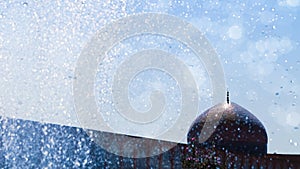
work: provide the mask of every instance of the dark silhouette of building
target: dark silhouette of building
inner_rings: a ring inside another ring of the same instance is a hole
[[[255,116],[245,109],[234,103],[229,103],[229,98],[226,103],[219,104],[207,110],[197,118],[191,126],[188,135],[188,144],[179,144],[168,151],[155,156],[144,158],[127,158],[110,153],[93,142],[83,129],[74,127],[63,126],[52,124],[48,124],[18,119],[0,118],[1,131],[0,146],[0,168],[103,168],[177,168],[271,168],[285,168],[300,169],[300,155],[267,154],[267,142],[268,140],[265,128],[262,124]],[[121,137],[124,135],[95,131],[116,138]],[[126,145],[119,145],[120,151],[125,148]],[[151,140],[160,143],[166,142],[159,140]]]
[[[268,140],[266,131],[264,127],[260,121],[252,114],[248,111],[235,103],[221,103],[206,111],[197,118],[192,125],[189,131],[188,136],[188,144],[193,144],[195,148],[201,147],[206,148],[211,148],[213,147],[219,150],[227,150],[231,152],[242,152],[253,155],[265,155],[267,152],[267,142]],[[203,137],[207,134],[211,134],[204,143],[199,143],[200,137]],[[216,122],[216,124],[212,125],[211,121]],[[209,131],[213,131],[213,133],[208,133]]]

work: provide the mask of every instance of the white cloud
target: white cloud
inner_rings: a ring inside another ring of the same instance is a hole
[[[295,126],[295,127],[300,125],[300,114],[295,112],[292,112],[288,114],[286,118],[286,123],[291,126]]]
[[[242,36],[242,30],[240,26],[234,25],[230,27],[228,31],[228,35],[231,39],[235,39],[236,40],[241,38]]]
[[[268,108],[268,112],[272,115],[271,116],[275,118],[278,123],[279,124],[284,126],[288,128],[292,126],[292,127],[296,127],[300,125],[300,113],[296,113],[300,110],[298,109],[290,106],[284,105],[278,106],[280,105],[272,105]]]
[[[283,0],[278,2],[280,6],[283,6],[296,7],[300,6],[300,0]]]
[[[260,13],[260,21],[262,24],[266,24],[271,23],[273,22],[275,18],[275,14],[269,11],[264,11]]]
[[[242,53],[241,53],[240,57],[242,62],[247,63],[248,70],[249,70],[251,74],[256,76],[255,78],[259,77],[263,77],[270,74],[273,71],[275,62],[277,61],[278,57],[291,51],[293,47],[292,43],[290,39],[286,37],[280,38],[271,37],[263,40],[259,40],[255,42],[251,42],[248,46],[248,50]]]
[[[272,53],[276,52],[285,53],[291,50],[292,49],[291,42],[288,38],[283,38],[281,39],[272,37],[265,40],[260,40],[255,43],[256,45],[256,49],[261,53]]]
[[[270,62],[276,61],[279,55],[287,53],[292,49],[292,45],[291,41],[287,38],[283,38],[281,39],[272,37],[265,40],[260,40],[255,43],[256,49],[259,53],[259,56],[261,56],[261,58],[266,60],[267,61],[272,61]]]

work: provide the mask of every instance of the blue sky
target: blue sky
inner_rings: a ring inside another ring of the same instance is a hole
[[[148,12],[156,12],[174,15],[192,24],[204,33],[206,37],[217,52],[223,66],[227,85],[231,93],[231,100],[245,107],[258,117],[266,127],[269,138],[269,153],[300,153],[300,108],[299,104],[300,84],[299,74],[300,62],[300,11],[300,0],[259,1],[238,1],[226,2],[214,0],[210,1],[133,1],[118,1],[88,2],[84,1],[70,2],[57,2],[51,1],[43,3],[18,1],[0,2],[0,113],[7,116],[76,126],[78,122],[74,113],[74,106],[72,100],[72,83],[76,62],[82,50],[92,36],[104,25],[118,19],[132,14]],[[208,76],[202,73],[205,69],[200,67],[195,70],[200,78],[199,84],[201,84],[203,104],[210,93],[204,89],[209,89]],[[119,44],[119,49],[112,52],[108,57],[113,57],[126,51],[134,51],[132,43],[139,40],[134,39]],[[156,41],[164,45],[164,38],[145,36],[142,40],[152,42]],[[188,52],[180,54],[180,49],[186,49],[182,46],[182,48],[173,50],[174,54],[193,56]],[[145,105],[146,103],[133,99],[133,105]],[[201,110],[208,108],[212,105],[202,104]],[[154,44],[140,44],[140,49]],[[178,46],[177,42],[168,42],[172,46]],[[166,76],[165,80],[167,84],[172,82]],[[195,67],[202,64],[195,62]],[[152,74],[148,72],[148,77]]]

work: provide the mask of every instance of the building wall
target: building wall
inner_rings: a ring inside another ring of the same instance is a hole
[[[199,151],[190,148],[184,144],[180,144],[168,151],[162,154],[153,157],[136,159],[123,157],[110,153],[103,149],[92,141],[90,139],[83,129],[79,128],[49,124],[44,124],[36,122],[13,119],[0,118],[0,130],[1,134],[0,143],[0,168],[125,168],[167,168],[190,168],[190,166],[206,167],[210,165],[216,164],[223,168],[293,168],[300,169],[300,156],[294,155],[289,155],[269,154],[259,157],[221,151],[217,151],[208,149]]]

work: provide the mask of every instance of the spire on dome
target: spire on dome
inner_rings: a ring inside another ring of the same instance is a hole
[[[230,100],[228,88],[227,90],[227,104],[230,104]]]

